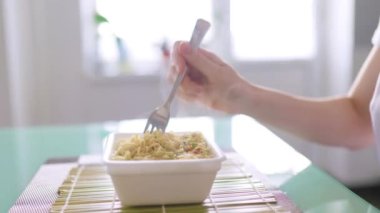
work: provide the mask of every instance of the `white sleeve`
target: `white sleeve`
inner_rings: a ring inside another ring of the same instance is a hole
[[[379,18],[379,23],[377,28],[372,38],[372,44],[375,46],[379,46],[380,48],[380,20]]]
[[[373,130],[374,130],[375,140],[377,149],[377,153],[379,161],[380,163],[380,76],[379,74],[377,81],[373,96],[370,103],[370,112]]]

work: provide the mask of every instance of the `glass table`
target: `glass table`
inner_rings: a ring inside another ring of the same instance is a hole
[[[308,212],[380,212],[380,211],[355,194],[335,179],[314,165],[306,158],[269,130],[251,118],[241,115],[236,116],[214,118],[208,117],[182,118],[172,118],[168,126],[168,131],[182,132],[187,131],[201,131],[208,140],[214,140],[225,152],[236,152],[259,171],[273,187],[280,189],[292,200],[301,211]],[[23,191],[39,168],[49,159],[75,157],[87,154],[102,154],[102,140],[108,133],[116,131],[120,132],[135,133],[141,132],[145,125],[145,120],[126,120],[122,121],[70,126],[47,126],[27,128],[8,128],[0,129],[0,152],[1,160],[0,167],[1,171],[0,182],[0,212],[7,212]]]

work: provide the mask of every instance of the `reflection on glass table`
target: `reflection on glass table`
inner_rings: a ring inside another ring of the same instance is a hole
[[[226,152],[236,151],[267,179],[270,186],[282,190],[303,212],[380,212],[377,209],[355,194],[336,180],[315,166],[307,159],[266,128],[251,118],[240,116],[213,118],[208,117],[188,118],[174,118],[169,122],[168,131],[182,132],[187,131],[201,131],[208,140],[214,140]],[[29,182],[38,169],[47,159],[56,158],[75,157],[86,154],[102,154],[102,140],[108,133],[113,132],[141,133],[147,120],[126,120],[126,121],[70,126],[52,126],[17,129],[0,129],[0,151],[1,161],[0,168],[2,173],[0,180],[0,212],[5,212],[10,208]]]
[[[296,204],[300,209],[306,212],[379,212],[379,210],[362,199],[332,177],[312,164],[308,159],[291,147],[265,127],[248,117],[242,116],[237,116],[232,118],[231,124],[232,138],[232,145],[237,152],[242,155],[255,166],[257,170],[265,175],[270,180],[269,182],[286,193]]]

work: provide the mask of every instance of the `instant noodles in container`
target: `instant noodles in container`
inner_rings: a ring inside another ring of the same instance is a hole
[[[142,134],[112,133],[106,137],[103,159],[107,168],[107,171],[111,178],[116,192],[122,204],[126,206],[152,205],[173,204],[200,203],[204,201],[209,194],[216,175],[221,168],[221,164],[226,158],[215,142],[205,140],[202,134],[197,132],[181,133],[170,133],[154,132]]]

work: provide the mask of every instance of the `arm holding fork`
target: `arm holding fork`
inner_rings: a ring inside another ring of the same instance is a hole
[[[380,71],[380,47],[374,46],[349,92],[345,95],[337,97],[315,98],[310,98],[297,96],[252,84],[242,77],[235,69],[213,53],[201,48],[194,50],[190,47],[188,42],[179,41],[173,46],[172,63],[169,74],[169,79],[173,81],[174,77],[179,73],[184,72],[186,66],[190,67],[180,86],[177,94],[186,101],[198,102],[210,108],[231,114],[245,114],[254,118],[262,123],[267,124],[320,144],[345,147],[349,149],[357,149],[365,147],[373,143],[374,137],[369,108],[370,102],[374,92],[376,81]]]

